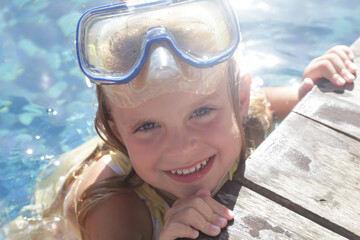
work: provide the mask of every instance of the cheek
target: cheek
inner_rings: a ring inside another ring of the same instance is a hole
[[[220,114],[202,130],[204,136],[209,138],[210,139],[218,140],[220,142],[239,142],[240,140],[240,131],[236,123],[235,116],[230,112],[225,112],[224,114]]]
[[[152,141],[142,140],[134,140],[124,139],[128,152],[131,163],[136,172],[140,175],[140,177],[144,178],[143,174],[150,171],[152,168],[153,170],[157,163],[156,159],[158,155],[157,150],[158,148],[154,146],[151,142]]]
[[[214,142],[217,146],[219,150],[221,155],[226,157],[230,161],[237,159],[240,154],[241,148],[242,143],[240,135],[240,131],[236,123],[235,118],[233,114],[229,114],[228,117],[223,117],[216,126],[212,126],[214,130],[211,136],[206,136],[210,139],[212,138]]]

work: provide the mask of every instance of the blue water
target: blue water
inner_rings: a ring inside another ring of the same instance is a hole
[[[74,33],[78,17],[86,7],[102,1],[56,0],[0,0],[0,163],[0,227],[18,214],[20,208],[29,203],[34,183],[38,180],[39,172],[44,166],[58,155],[79,145],[94,136],[93,119],[96,108],[93,89],[87,88],[75,60],[74,43]],[[258,0],[232,0],[238,12],[248,66],[255,80],[267,85],[286,85],[300,83],[302,71],[310,60],[337,44],[351,45],[360,35],[360,5],[358,0],[319,0],[315,1],[281,0],[262,1]]]

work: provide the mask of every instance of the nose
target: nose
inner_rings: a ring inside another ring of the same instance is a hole
[[[156,43],[151,47],[150,52],[148,72],[148,81],[152,83],[158,83],[164,80],[175,78],[180,74],[180,70],[178,66],[172,51],[167,47],[163,46],[165,45],[161,43],[158,44]]]
[[[167,135],[168,135],[166,140],[167,144],[166,145],[166,149],[165,154],[166,152],[167,157],[178,158],[184,160],[184,157],[188,156],[192,156],[191,155],[197,147],[198,146],[198,142],[195,133],[190,130],[192,129],[174,129],[170,131],[168,131]]]

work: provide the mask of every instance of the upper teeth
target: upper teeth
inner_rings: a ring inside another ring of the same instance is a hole
[[[181,175],[185,175],[193,173],[203,168],[207,163],[209,159],[205,160],[203,162],[199,163],[195,166],[188,169],[178,170],[171,170],[171,173],[174,174]]]

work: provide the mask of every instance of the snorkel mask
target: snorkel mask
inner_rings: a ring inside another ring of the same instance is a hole
[[[226,79],[227,69],[224,64],[233,54],[240,41],[240,31],[236,15],[227,0],[135,0],[94,8],[84,13],[80,19],[77,27],[76,46],[79,65],[86,77],[96,84],[102,85],[108,97],[119,106],[125,108],[135,107],[154,96],[169,92],[183,91],[201,94],[207,94],[215,91],[220,81]]]

